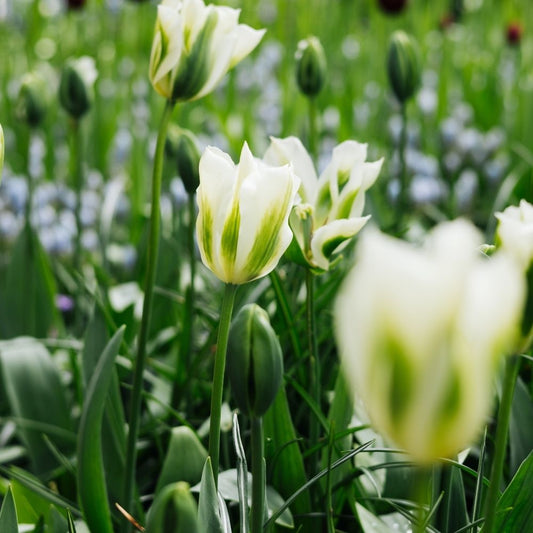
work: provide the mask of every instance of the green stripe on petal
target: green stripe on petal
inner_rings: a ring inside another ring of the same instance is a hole
[[[241,217],[238,199],[235,199],[232,204],[232,207],[230,212],[224,223],[221,238],[221,244],[220,253],[226,277],[231,277],[234,267],[237,254],[239,236],[239,232],[241,224]]]
[[[343,199],[339,203],[336,207],[336,211],[335,216],[338,219],[345,219],[349,218],[351,213],[352,207],[360,189],[358,188],[345,195]]]
[[[213,213],[208,203],[203,200],[199,209],[200,215],[198,229],[199,242],[204,254],[207,265],[213,265],[213,234],[214,220]]]
[[[181,60],[173,85],[172,96],[173,100],[188,100],[193,98],[202,88],[208,79],[209,73],[209,56],[210,48],[209,44],[218,21],[218,13],[215,11],[211,11],[202,29],[198,35],[188,55],[184,55]]]

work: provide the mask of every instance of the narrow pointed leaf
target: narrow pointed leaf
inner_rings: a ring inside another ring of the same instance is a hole
[[[113,533],[108,503],[106,482],[102,452],[102,439],[101,435],[104,410],[112,377],[113,365],[121,343],[124,331],[123,326],[115,334],[107,345],[95,369],[88,385],[80,422],[78,445],[78,489],[80,501],[84,517],[91,531],[101,533]]]
[[[201,481],[199,502],[198,517],[199,530],[208,533],[224,533],[224,529],[219,510],[219,504],[210,457],[208,457],[205,463]]]
[[[0,510],[0,530],[3,533],[18,533],[17,514],[14,500],[12,492],[10,486],[2,503]]]

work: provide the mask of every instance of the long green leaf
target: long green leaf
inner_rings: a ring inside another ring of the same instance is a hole
[[[201,482],[198,513],[198,520],[199,530],[206,533],[225,533],[224,525],[221,519],[219,508],[219,501],[212,468],[210,456],[205,463]]]
[[[272,460],[271,484],[284,498],[288,498],[307,482],[303,459],[291,417],[284,385],[278,393],[273,404],[264,416],[265,454],[267,458],[267,465]],[[294,502],[292,509],[295,514],[306,514],[311,511],[310,494],[304,491]]]
[[[70,414],[58,370],[46,348],[37,340],[27,337],[0,342],[0,372],[12,415],[18,419],[24,420],[26,424],[18,424],[18,432],[27,450],[37,474],[44,474],[58,465],[57,460],[45,444],[42,437],[43,433],[49,434],[57,447],[68,456],[73,450],[73,444],[66,436],[73,433]],[[66,435],[63,439],[60,434]],[[48,426],[52,431],[48,432]]]
[[[104,464],[107,475],[107,484],[110,498],[114,501],[119,501],[123,492],[122,487],[124,478],[126,439],[125,431],[126,423],[121,399],[119,382],[116,370],[113,366],[111,370],[111,381],[105,404],[102,432],[102,451]],[[82,355],[84,382],[86,386],[94,372],[100,356],[109,340],[108,330],[105,318],[99,308],[95,307],[93,315],[87,328]]]
[[[528,391],[526,386],[522,380],[518,377],[514,393],[509,429],[510,467],[511,476],[515,474],[521,464],[533,448],[533,425],[531,422],[533,419],[533,402]]]
[[[83,515],[92,533],[113,533],[111,516],[108,504],[104,465],[102,453],[102,421],[108,392],[112,377],[113,365],[121,343],[125,327],[121,327],[108,343],[95,369],[88,385],[80,422],[78,444],[78,491]]]
[[[18,533],[17,514],[14,499],[12,494],[11,487],[9,487],[6,495],[2,503],[0,510],[0,531],[3,533]]]
[[[531,531],[531,526],[533,522],[533,450],[524,461],[513,478],[498,502],[496,510],[496,517],[494,525],[494,531],[514,533]],[[484,527],[480,532],[483,533]]]

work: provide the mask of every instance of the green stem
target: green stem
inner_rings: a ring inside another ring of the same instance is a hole
[[[315,163],[316,163],[318,155],[317,150],[318,140],[317,142],[318,134],[317,118],[316,105],[316,100],[313,96],[308,98],[309,106],[308,112],[309,114],[309,149],[312,157]]]
[[[160,124],[154,159],[152,182],[152,201],[149,228],[149,237],[147,253],[147,264],[142,315],[137,350],[137,355],[134,361],[134,369],[127,448],[124,490],[124,507],[131,512],[133,508],[133,497],[136,468],[136,446],[139,429],[139,423],[141,407],[143,375],[146,359],[146,346],[148,337],[158,254],[160,226],[160,198],[164,149],[168,125],[175,104],[169,100],[166,104]],[[126,529],[129,530],[129,524]]]
[[[402,126],[400,136],[399,150],[400,172],[400,186],[398,200],[398,230],[401,231],[401,225],[403,217],[406,212],[408,201],[409,183],[406,162],[407,130],[407,115],[406,110],[407,106],[405,102],[401,104]]]
[[[306,312],[307,336],[309,359],[309,368],[310,388],[312,397],[318,409],[320,409],[320,365],[317,346],[315,322],[314,295],[314,275],[308,268],[306,271]],[[310,420],[310,439],[312,447],[318,443],[319,427],[319,421],[313,416]]]
[[[513,355],[506,360],[502,394],[498,414],[494,457],[491,474],[489,489],[485,506],[485,523],[483,529],[484,533],[492,533],[494,529],[494,523],[496,512],[496,508],[499,497],[500,487],[505,459],[508,435],[508,429],[510,418],[513,395],[520,365],[520,356]]]
[[[176,376],[173,387],[172,398],[171,404],[175,409],[179,409],[179,404],[183,395],[185,395],[185,404],[187,409],[189,405],[190,377],[189,371],[191,364],[194,334],[195,283],[196,269],[195,244],[195,224],[196,212],[195,197],[194,193],[188,193],[188,202],[187,240],[190,277],[190,283],[186,293],[185,306],[185,314],[179,352],[177,357],[176,372]]]
[[[220,431],[221,413],[227,346],[232,314],[237,286],[232,284],[226,284],[222,303],[219,326],[215,359],[213,382],[211,401],[211,412],[209,438],[209,455],[211,458],[215,483],[218,488],[218,479],[220,448]]]
[[[251,422],[252,469],[252,495],[251,518],[251,531],[254,533],[260,533],[263,529],[265,501],[265,485],[266,481],[264,455],[264,446],[263,423],[262,417],[252,417]]]
[[[79,119],[71,118],[72,151],[71,154],[73,178],[73,185],[76,197],[75,215],[76,229],[76,236],[74,254],[74,271],[79,273],[81,269],[81,235],[82,231],[81,216],[81,201],[83,186],[83,163],[82,144],[81,125]]]

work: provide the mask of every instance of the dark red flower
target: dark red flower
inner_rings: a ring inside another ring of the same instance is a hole
[[[68,9],[75,10],[83,8],[86,2],[86,0],[66,0],[66,4]]]
[[[387,13],[393,14],[397,14],[401,12],[408,4],[408,0],[378,0],[380,8]]]
[[[523,27],[520,22],[515,21],[508,24],[506,31],[506,39],[508,44],[512,46],[516,46],[520,44],[523,32]]]

